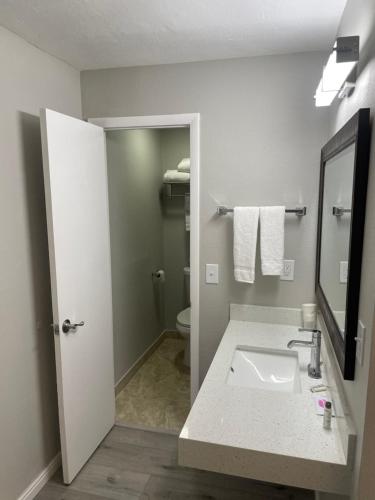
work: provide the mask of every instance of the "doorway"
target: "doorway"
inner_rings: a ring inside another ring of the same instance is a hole
[[[190,349],[190,400],[192,404],[199,390],[199,223],[200,201],[199,191],[200,169],[200,127],[200,117],[199,113],[189,114],[157,115],[147,116],[124,117],[90,118],[89,122],[102,127],[107,135],[117,130],[158,129],[179,128],[187,128],[189,132],[190,164],[190,238],[189,247],[190,269],[190,292],[191,314]]]
[[[190,410],[190,219],[190,135],[188,126],[168,128],[145,128],[108,130],[106,134],[112,285],[114,352],[116,395],[116,422],[123,425],[180,432]]]

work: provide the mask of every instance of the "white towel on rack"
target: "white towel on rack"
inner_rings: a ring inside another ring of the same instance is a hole
[[[260,238],[262,275],[281,275],[283,267],[284,251],[284,233],[285,211],[285,206],[277,206],[273,207],[260,207]]]
[[[259,216],[259,207],[234,207],[234,219],[233,223],[234,231],[234,246],[233,250],[234,258],[234,276],[236,281],[248,283],[254,283],[255,277],[255,262],[258,224]]]
[[[177,167],[177,170],[180,172],[190,172],[190,158],[183,158],[179,163]]]
[[[180,172],[176,170],[167,170],[164,174],[163,178],[164,182],[168,183],[169,182],[173,182],[177,183],[178,182],[185,183],[190,181],[190,173],[186,172]]]

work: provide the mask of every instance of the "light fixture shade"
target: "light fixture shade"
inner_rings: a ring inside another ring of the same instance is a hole
[[[359,55],[359,37],[340,37],[336,41],[323,72],[323,74],[316,91],[315,98],[315,103],[317,107],[324,106],[329,106],[333,101],[335,97],[342,87],[353,70],[357,63]]]
[[[356,65],[356,61],[346,62],[337,62],[337,54],[334,50],[331,54],[325,67],[323,71],[322,82],[322,91],[334,91],[338,92],[341,88]]]
[[[331,105],[337,93],[337,91],[323,91],[322,84],[322,80],[324,79],[321,79],[317,88],[315,96],[315,106],[318,107],[323,107]]]

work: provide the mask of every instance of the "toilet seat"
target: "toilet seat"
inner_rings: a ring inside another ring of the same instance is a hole
[[[181,311],[177,316],[177,324],[182,327],[184,328],[188,328],[190,331],[191,321],[191,307],[189,307]]]
[[[189,307],[180,312],[177,316],[176,327],[178,331],[186,341],[186,346],[184,350],[183,362],[186,367],[190,367],[190,337],[191,315],[191,308]]]

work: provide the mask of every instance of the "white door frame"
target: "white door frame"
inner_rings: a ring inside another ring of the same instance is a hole
[[[200,255],[199,249],[200,237],[199,225],[200,205],[200,113],[190,113],[188,114],[180,114],[122,117],[110,117],[90,118],[88,121],[104,128],[104,130],[146,128],[163,128],[184,127],[188,126],[190,130],[190,157],[191,167],[190,190],[191,195],[190,212],[191,227],[190,238],[190,257],[191,273],[190,277],[191,289],[191,329],[190,336],[191,358],[191,404],[193,403],[198,392],[199,388],[199,299],[200,265],[199,259]]]

